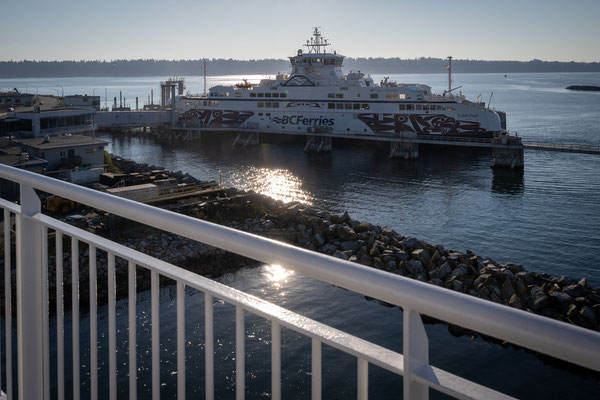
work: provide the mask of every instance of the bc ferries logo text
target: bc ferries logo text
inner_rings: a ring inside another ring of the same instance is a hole
[[[334,118],[325,118],[321,117],[317,118],[310,118],[299,115],[297,116],[293,116],[273,117],[271,120],[272,122],[285,125],[289,124],[294,125],[299,125],[328,126],[334,126]]]

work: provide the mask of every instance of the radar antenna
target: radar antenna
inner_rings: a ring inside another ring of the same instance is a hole
[[[320,27],[314,27],[313,36],[308,40],[304,46],[308,47],[310,53],[322,53],[326,52],[326,47],[330,45],[329,41],[327,39],[323,38],[321,33],[319,30]]]

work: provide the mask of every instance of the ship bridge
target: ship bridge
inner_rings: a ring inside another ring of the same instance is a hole
[[[328,40],[323,38],[318,28],[314,28],[313,37],[303,45],[308,48],[308,54],[301,49],[297,50],[297,55],[289,57],[292,68],[292,79],[296,76],[303,76],[313,81],[323,81],[343,79],[344,77],[342,70],[344,56],[334,52],[330,53],[325,50],[330,44]]]

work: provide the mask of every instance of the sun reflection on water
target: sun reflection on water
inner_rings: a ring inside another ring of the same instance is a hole
[[[298,201],[308,205],[312,205],[312,194],[306,191],[302,187],[302,180],[286,169],[260,168],[256,168],[250,167],[245,170],[234,173],[229,177],[230,182],[226,182],[232,186],[248,190],[252,190],[283,202]]]
[[[294,271],[286,269],[279,265],[266,265],[264,268],[267,280],[272,283],[274,287],[280,288],[283,283],[287,282],[287,278],[288,278],[294,274]]]

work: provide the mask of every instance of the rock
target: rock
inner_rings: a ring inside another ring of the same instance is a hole
[[[452,282],[452,286],[451,289],[455,291],[462,292],[463,290],[463,284],[460,280],[456,279],[455,278]]]
[[[366,222],[363,222],[358,225],[357,225],[353,228],[356,233],[360,233],[369,231],[372,229],[372,225],[371,224]]]
[[[481,274],[475,279],[474,284],[474,285],[476,288],[483,284],[487,283],[488,280],[491,279],[491,274]]]
[[[400,261],[407,261],[410,259],[410,255],[407,253],[401,250],[400,250],[395,253],[396,258]]]
[[[340,247],[345,251],[358,251],[360,248],[360,244],[357,239],[353,241],[346,241],[342,242]]]
[[[434,278],[430,280],[429,283],[434,284],[434,285],[442,287],[443,285],[443,281],[440,279]]]
[[[342,224],[341,228],[339,228],[337,232],[340,239],[348,241],[358,240],[358,236],[354,230],[348,226]]]
[[[576,305],[572,304],[567,308],[566,314],[565,312],[567,318],[571,321],[574,321],[575,318],[578,310]]]
[[[408,238],[404,240],[400,242],[400,243],[402,247],[411,249],[424,248],[426,247],[426,244],[422,241],[415,238]]]
[[[322,246],[325,244],[325,240],[321,234],[319,233],[318,233],[313,236],[314,241],[318,246]]]
[[[524,309],[523,305],[520,299],[516,294],[517,293],[513,293],[508,302],[508,305],[514,308],[523,309]]]
[[[524,282],[520,279],[517,279],[516,282],[516,291],[518,295],[522,298],[526,299],[528,297],[529,291],[527,287]]]
[[[515,276],[513,272],[509,269],[505,268],[501,268],[500,273],[505,276],[511,280],[514,280],[515,278]]]
[[[326,243],[328,244],[323,245],[321,249],[321,252],[329,255],[333,255],[337,250],[337,247],[334,245],[330,244]]]
[[[344,253],[338,250],[337,249],[333,255],[333,257],[339,258],[344,260],[348,260],[349,257]]]
[[[503,284],[501,288],[501,296],[504,301],[508,303],[514,294],[515,295],[516,295],[515,290],[510,280],[511,279],[506,279]]]
[[[382,260],[378,257],[374,257],[373,260],[373,267],[377,269],[384,270],[385,270],[385,265]]]
[[[531,308],[533,311],[537,311],[548,306],[550,302],[550,297],[546,296],[542,289],[534,286],[530,292],[530,298]]]
[[[492,301],[500,304],[504,304],[503,303],[500,297],[494,292],[492,292],[490,298]]]
[[[573,298],[566,293],[557,291],[548,292],[552,302],[552,303],[559,307],[561,309],[563,309],[573,302]]]
[[[586,292],[585,288],[578,284],[576,285],[570,285],[564,288],[563,291],[565,293],[572,297],[580,297],[585,296]]]
[[[578,285],[582,287],[587,289],[588,287],[589,289],[589,286],[587,282],[587,280],[584,276],[578,283]]]
[[[357,262],[363,265],[370,266],[371,266],[373,262],[370,256],[366,254],[362,253],[358,258]]]
[[[585,306],[584,306],[580,309],[579,314],[579,316],[588,323],[588,325],[594,328],[598,327],[597,326],[597,319],[595,313],[589,307]]]
[[[425,271],[422,264],[421,261],[415,260],[405,261],[404,265],[411,275],[416,275]]]
[[[467,274],[468,271],[466,265],[462,264],[460,264],[457,268],[452,271],[449,276],[450,278],[463,276],[463,275]]]
[[[391,260],[386,262],[387,267],[386,268],[387,271],[393,271],[397,269],[397,265],[395,261]]]
[[[381,231],[381,234],[386,236],[388,237],[392,237],[398,234],[391,228],[387,227],[383,227]]]
[[[452,272],[451,266],[450,266],[447,262],[442,265],[431,272],[430,276],[433,280],[434,278],[443,280],[446,276]]]
[[[516,278],[523,281],[526,285],[530,285],[534,283],[533,280],[533,276],[532,278],[531,273],[525,271],[523,272],[519,272],[515,274]]]
[[[412,257],[416,260],[422,261],[420,262],[422,263],[428,263],[431,258],[431,256],[429,252],[425,249],[417,249],[412,252]]]

